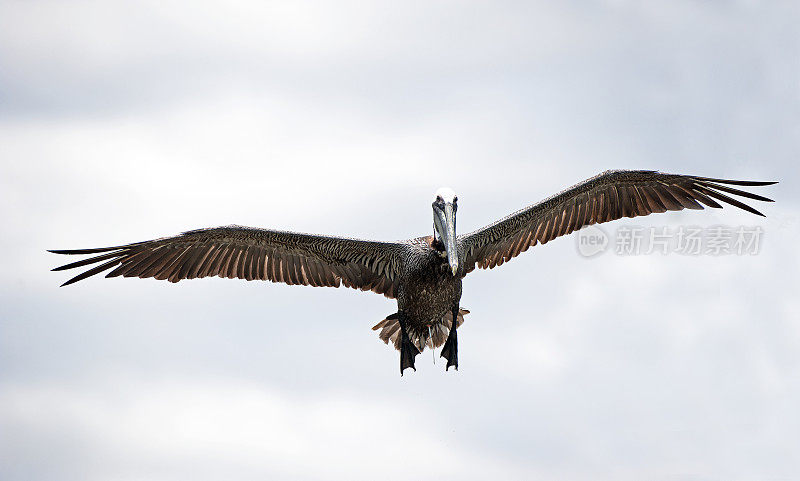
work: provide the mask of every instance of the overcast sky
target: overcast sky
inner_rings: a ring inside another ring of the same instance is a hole
[[[0,477],[4,480],[133,480],[380,479],[739,480],[796,479],[800,476],[800,292],[798,161],[800,149],[800,8],[792,1],[643,2],[610,0],[559,2],[0,2]],[[395,302],[371,293],[216,279],[169,283],[154,280],[93,278],[59,290],[69,275],[48,270],[66,261],[44,250],[114,245],[230,223],[389,240],[431,234],[433,192],[446,184],[459,193],[459,231],[468,232],[608,168],[642,168],[726,178],[782,181],[777,186],[752,189],[778,202],[758,205],[766,219],[733,209],[671,213],[605,225],[612,239],[618,227],[746,226],[764,231],[758,255],[618,255],[612,250],[589,260],[578,253],[574,234],[535,248],[497,269],[472,273],[465,281],[462,307],[472,310],[459,334],[460,372],[448,372],[425,351],[417,360],[417,371],[398,376],[399,357],[369,327],[397,310]]]

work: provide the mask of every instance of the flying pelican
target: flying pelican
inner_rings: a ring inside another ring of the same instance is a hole
[[[721,208],[720,201],[762,216],[761,212],[727,194],[768,202],[773,200],[729,186],[766,186],[777,182],[740,181],[661,173],[654,171],[615,170],[607,171],[468,234],[456,235],[457,196],[451,188],[439,188],[433,202],[433,235],[395,242],[383,242],[246,227],[236,225],[188,231],[176,236],[103,248],[49,251],[58,254],[100,254],[52,269],[58,271],[100,263],[65,282],[65,286],[113,268],[105,277],[135,277],[177,281],[213,276],[251,280],[266,280],[294,285],[346,287],[372,291],[397,300],[398,310],[372,328],[386,344],[391,340],[400,354],[400,372],[415,367],[415,358],[426,346],[432,349],[444,345],[440,355],[447,360],[446,370],[453,366],[458,369],[457,329],[469,311],[461,308],[462,279],[477,267],[486,269],[501,265],[538,243],[542,244],[586,226],[618,219],[687,209]]]

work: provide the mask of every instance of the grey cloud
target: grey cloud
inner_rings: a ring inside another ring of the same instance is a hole
[[[2,479],[216,479],[232,475],[238,479],[355,479],[379,472],[391,478],[411,473],[446,478],[659,479],[737,479],[792,478],[800,468],[788,446],[797,446],[800,357],[796,193],[798,86],[796,6],[747,2],[675,2],[657,7],[622,1],[522,4],[336,5],[301,3],[173,6],[159,3],[4,3],[0,8],[0,126],[3,271],[0,275],[0,450]],[[150,280],[93,279],[59,290],[64,274],[47,272],[61,260],[43,250],[110,244],[168,235],[190,228],[232,223],[387,239],[430,233],[430,197],[439,185],[452,185],[460,197],[459,230],[473,229],[607,168],[637,168],[782,181],[762,192],[778,202],[764,206],[765,220],[729,209],[647,217],[636,225],[762,225],[767,235],[758,256],[579,257],[572,237],[537,247],[497,270],[475,272],[466,279],[463,305],[472,311],[461,335],[462,371],[448,374],[424,352],[416,373],[397,376],[397,357],[369,328],[396,308],[382,297],[352,291],[206,279],[173,285]]]

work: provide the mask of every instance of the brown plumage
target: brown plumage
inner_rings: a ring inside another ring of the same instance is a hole
[[[776,182],[739,181],[660,173],[653,171],[629,171],[620,170],[605,172],[567,189],[543,201],[516,212],[486,227],[459,237],[464,250],[464,264],[467,274],[476,267],[491,268],[500,265],[539,243],[544,244],[557,237],[571,233],[585,226],[612,221],[624,217],[633,217],[685,209],[721,208],[720,201],[761,216],[761,212],[742,202],[727,195],[732,194],[760,201],[773,202],[768,198],[728,186],[766,186]]]
[[[441,322],[431,324],[431,329],[429,332],[426,325],[424,329],[409,332],[410,340],[419,351],[423,351],[425,347],[432,349],[439,347],[444,344],[452,326],[452,313],[449,312],[442,317]],[[389,316],[371,328],[376,331],[380,328],[379,337],[385,344],[392,343],[398,351],[401,347],[400,326],[398,320],[398,314],[394,313]],[[465,315],[471,312],[460,307],[457,317],[457,328],[463,324]]]
[[[444,344],[441,355],[448,359],[447,366],[458,367],[456,331],[469,311],[460,308],[462,278],[477,267],[493,268],[515,257],[537,243],[543,244],[588,225],[672,210],[719,208],[725,203],[758,215],[764,214],[730,195],[770,202],[768,198],[730,186],[750,187],[770,185],[775,182],[738,181],[644,171],[607,171],[469,234],[455,236],[456,196],[450,189],[440,189],[434,202],[434,235],[396,242],[381,242],[235,226],[194,230],[175,236],[105,248],[50,251],[59,254],[98,254],[92,257],[58,267],[56,271],[88,266],[92,267],[61,285],[67,285],[108,270],[106,277],[135,277],[177,281],[212,276],[250,280],[266,280],[294,285],[346,287],[372,291],[398,300],[398,311],[374,326],[383,342],[391,342],[401,353],[401,374],[406,367],[414,367],[414,356],[426,347],[434,348]]]
[[[266,280],[294,285],[339,287],[342,283],[346,286],[375,292],[394,298],[396,271],[401,245],[397,243],[377,242],[269,230],[238,226],[194,230],[176,236],[106,248],[50,251],[61,254],[103,254],[53,269],[59,271],[99,263],[101,264],[68,280],[62,287],[113,268],[105,277],[126,277],[153,278],[175,282],[185,279],[209,277],[235,278],[249,280]]]

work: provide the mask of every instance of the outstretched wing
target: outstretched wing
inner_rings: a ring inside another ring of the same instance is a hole
[[[740,181],[661,173],[654,171],[635,171],[619,170],[604,172],[543,201],[516,212],[488,226],[459,237],[464,260],[465,273],[471,272],[475,267],[492,268],[518,255],[537,243],[545,243],[557,237],[568,234],[587,225],[607,222],[621,218],[641,216],[673,210],[692,209],[703,209],[703,205],[715,208],[722,207],[717,201],[729,204],[758,215],[764,214],[746,204],[727,195],[731,194],[755,200],[773,202],[767,198],[728,186],[759,186],[770,185],[777,182]]]
[[[62,284],[67,285],[113,268],[105,277],[128,277],[153,278],[175,282],[180,280],[215,276],[251,280],[267,280],[294,285],[327,286],[338,287],[343,284],[347,287],[373,291],[392,298],[395,294],[404,244],[400,243],[369,241],[262,229],[239,226],[228,226],[189,231],[177,236],[105,248],[49,251],[60,254],[100,254],[95,256],[52,269],[57,271],[99,264]]]

